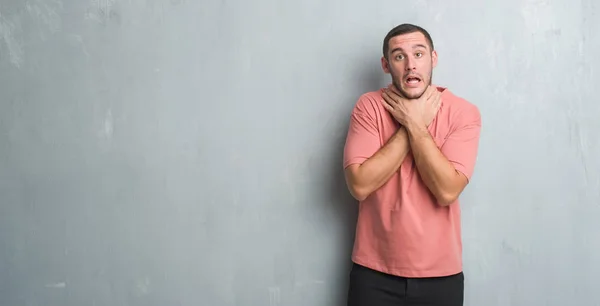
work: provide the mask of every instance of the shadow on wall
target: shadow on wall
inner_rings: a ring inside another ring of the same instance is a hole
[[[325,184],[323,184],[326,206],[326,211],[332,210],[329,215],[335,216],[331,219],[343,229],[343,240],[334,245],[343,247],[335,253],[340,257],[335,259],[338,264],[334,269],[334,278],[336,291],[330,305],[345,306],[347,300],[348,278],[351,267],[351,262],[350,258],[354,240],[358,206],[358,201],[352,197],[348,190],[345,180],[344,171],[342,164],[343,152],[349,124],[350,112],[356,103],[359,96],[366,92],[379,89],[384,81],[384,75],[379,67],[372,57],[357,62],[366,64],[358,69],[360,76],[356,78],[359,82],[354,86],[348,89],[348,95],[343,96],[342,109],[336,109],[341,115],[330,135],[334,135],[329,142],[332,148],[329,156],[323,161],[326,166],[327,179]]]

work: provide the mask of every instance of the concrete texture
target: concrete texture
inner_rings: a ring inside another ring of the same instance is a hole
[[[600,305],[595,278],[600,272],[600,222],[600,104],[594,91],[600,81],[600,36],[600,5],[590,0],[520,1],[340,1],[44,0],[1,0],[0,13],[0,305],[43,305],[52,306],[191,305],[222,306],[344,305],[356,207],[345,186],[341,165],[342,149],[350,110],[360,94],[386,85],[389,79],[380,71],[381,42],[388,29],[407,21],[429,28],[439,53],[439,64],[433,80],[479,106],[484,119],[479,159],[474,178],[462,198],[467,306],[524,305]]]

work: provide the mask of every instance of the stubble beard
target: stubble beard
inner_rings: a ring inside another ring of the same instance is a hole
[[[411,100],[415,100],[420,98],[426,91],[428,87],[432,84],[432,71],[430,71],[428,80],[427,81],[425,88],[423,88],[422,92],[421,92],[417,94],[412,94],[412,95],[406,92],[402,87],[403,77],[398,77],[395,73],[391,72],[390,73],[392,77],[392,83],[394,86],[404,98]]]

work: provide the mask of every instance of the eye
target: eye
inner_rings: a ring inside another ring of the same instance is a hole
[[[394,57],[398,60],[401,60],[405,57],[401,54],[399,54]]]
[[[416,55],[418,57],[422,57],[423,55],[423,53],[421,52],[417,52]]]

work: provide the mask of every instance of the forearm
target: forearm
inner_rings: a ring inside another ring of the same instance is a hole
[[[411,127],[408,131],[409,142],[415,164],[422,180],[441,205],[445,206],[454,202],[462,190],[461,177],[454,167],[442,153],[425,127]]]
[[[371,157],[360,165],[352,166],[347,169],[347,179],[352,195],[359,200],[363,200],[376,190],[382,186],[397,172],[408,153],[410,149],[408,135],[405,128],[401,127],[388,141],[388,142]]]

